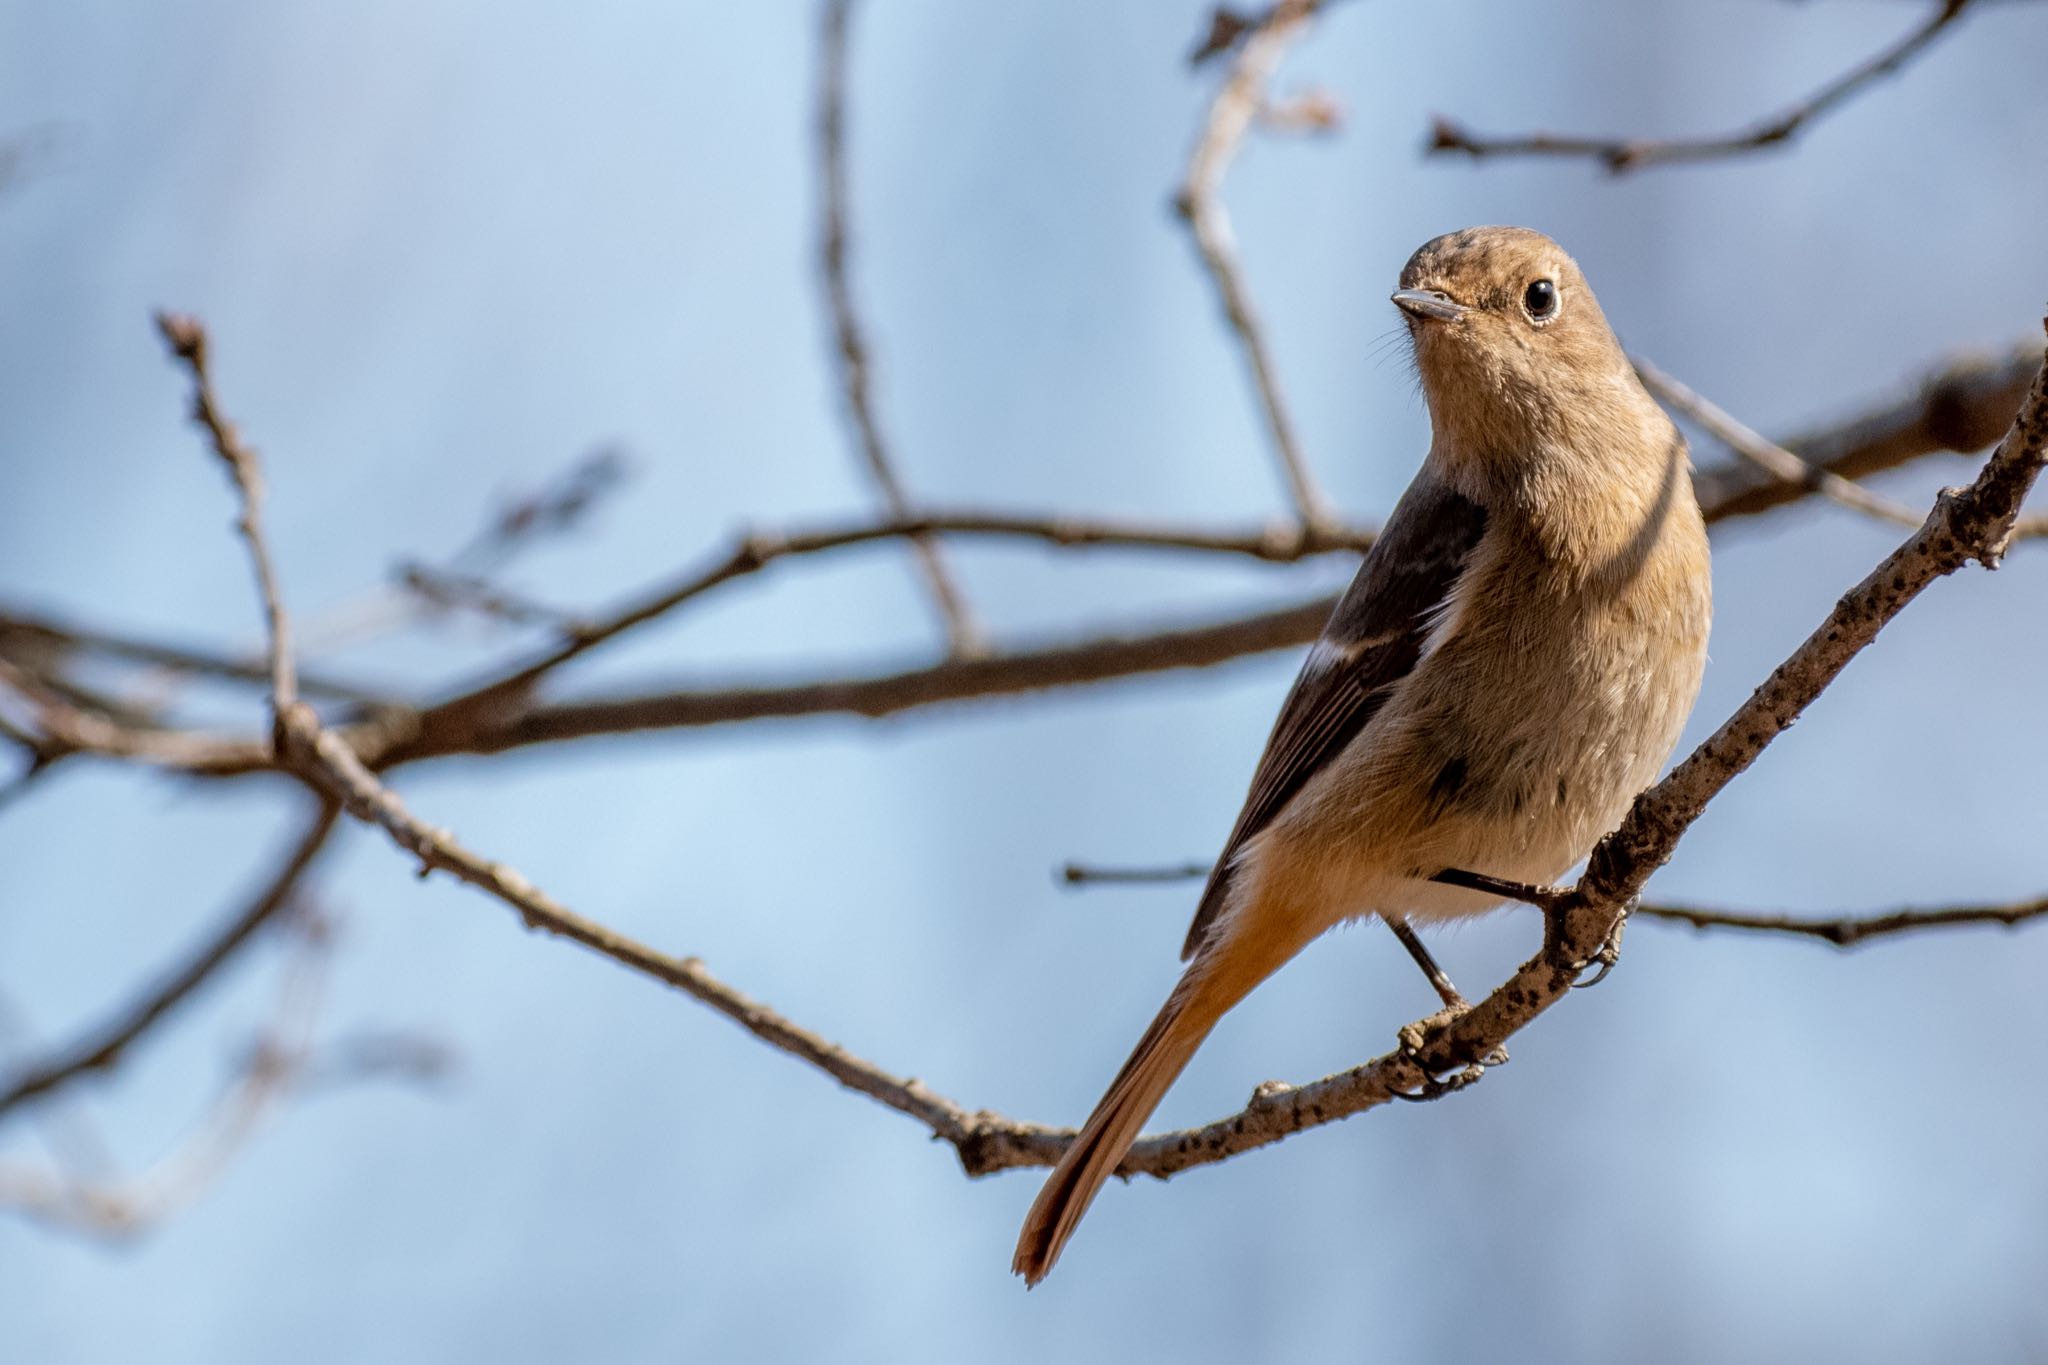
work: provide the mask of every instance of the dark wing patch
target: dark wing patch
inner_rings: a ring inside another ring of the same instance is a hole
[[[1481,506],[1423,474],[1409,487],[1334,612],[1284,703],[1252,781],[1245,804],[1206,885],[1181,955],[1192,957],[1226,901],[1234,860],[1247,841],[1267,826],[1308,781],[1364,731],[1398,682],[1415,668],[1435,612],[1442,607],[1485,529],[1487,515]]]

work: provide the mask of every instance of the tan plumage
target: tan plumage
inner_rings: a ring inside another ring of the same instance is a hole
[[[1575,263],[1544,235],[1498,226],[1453,233],[1423,245],[1405,266],[1395,300],[1407,315],[1434,433],[1430,452],[1291,691],[1190,930],[1185,974],[1036,1199],[1021,1232],[1012,1268],[1034,1284],[1047,1274],[1083,1214],[1176,1077],[1223,1014],[1316,936],[1342,921],[1377,912],[1424,920],[1488,911],[1498,900],[1427,880],[1451,866],[1522,881],[1551,882],[1582,857],[1665,763],[1698,691],[1710,614],[1707,544],[1680,435],[1638,382]]]

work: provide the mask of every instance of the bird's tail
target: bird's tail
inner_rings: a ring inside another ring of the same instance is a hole
[[[1046,1182],[1023,1223],[1011,1269],[1033,1286],[1047,1275],[1102,1185],[1116,1170],[1145,1123],[1221,1016],[1285,959],[1286,954],[1274,954],[1277,960],[1252,964],[1243,951],[1216,953],[1211,949],[1193,962]]]

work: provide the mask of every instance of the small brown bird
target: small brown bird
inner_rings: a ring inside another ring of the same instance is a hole
[[[1184,948],[1185,973],[1039,1194],[1022,1227],[1012,1267],[1033,1285],[1042,1279],[1168,1089],[1222,1015],[1320,933],[1374,912],[1394,922],[1482,914],[1500,900],[1428,879],[1453,868],[1524,882],[1551,882],[1586,855],[1666,762],[1699,690],[1711,613],[1708,548],[1683,438],[1638,381],[1576,264],[1548,237],[1520,227],[1478,227],[1430,240],[1409,259],[1391,301],[1404,312],[1434,432],[1429,453],[1307,659],[1279,714],[1242,810],[1207,883]]]

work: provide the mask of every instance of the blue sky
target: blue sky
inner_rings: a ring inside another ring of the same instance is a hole
[[[1210,1170],[1108,1190],[1053,1280],[1027,1297],[1005,1268],[1034,1174],[966,1182],[947,1149],[665,990],[518,927],[503,910],[350,830],[320,885],[345,922],[325,1029],[418,1028],[461,1056],[444,1087],[336,1090],[286,1108],[197,1206],[119,1248],[0,1220],[0,1357],[25,1361],[891,1359],[968,1349],[985,1358],[2013,1359],[2044,1354],[2043,933],[1972,931],[1856,951],[1637,927],[1616,976],[1537,1023],[1484,1085],[1446,1104],[1386,1109]],[[285,591],[308,621],[360,600],[398,559],[451,553],[494,506],[605,443],[629,452],[636,475],[589,531],[520,560],[516,585],[572,606],[606,602],[755,526],[806,523],[871,505],[842,430],[813,270],[812,5],[184,4],[0,4],[0,130],[52,127],[53,146],[0,201],[0,577],[8,600],[104,625],[246,649],[257,637],[227,490],[182,418],[183,391],[147,320],[161,306],[207,319],[224,400],[266,457]],[[1310,460],[1349,515],[1381,516],[1415,469],[1428,429],[1401,358],[1376,358],[1398,265],[1427,236],[1476,221],[1536,225],[1576,253],[1626,341],[1763,430],[1784,432],[1888,400],[1932,361],[2031,334],[2045,298],[2047,12],[1989,5],[1909,71],[1814,127],[1792,152],[1615,180],[1577,163],[1434,163],[1418,153],[1432,111],[1488,129],[1715,131],[1776,107],[1913,23],[1914,7],[1837,1],[1609,4],[1337,8],[1282,73],[1281,89],[1328,87],[1347,109],[1335,138],[1253,138],[1227,193]],[[813,1028],[976,1107],[1077,1122],[1173,978],[1189,888],[1060,893],[1059,862],[1200,859],[1222,838],[1295,659],[870,722],[833,719],[635,737],[404,773],[407,799],[580,910],[710,966]],[[852,74],[855,282],[875,345],[877,395],[910,488],[933,503],[1248,523],[1284,506],[1234,349],[1167,201],[1214,75],[1184,69],[1202,5],[869,1],[858,18]],[[2044,740],[2036,715],[2048,559],[2023,547],[2003,570],[1938,584],[1705,816],[1655,886],[1669,897],[1815,911],[2040,894]],[[68,1037],[213,922],[292,832],[290,793],[262,782],[206,789],[113,767],[76,766],[0,816],[0,989],[43,1039]],[[578,682],[797,675],[929,658],[938,642],[916,579],[896,553],[866,550],[769,574],[593,660]],[[1166,1102],[1162,1123],[1214,1117],[1267,1077],[1308,1078],[1379,1052],[1431,1001],[1383,932],[1322,941],[1235,1013]],[[953,556],[983,617],[1003,639],[1273,602],[1343,578],[1342,564],[1280,569],[966,544]],[[1693,739],[1723,718],[1897,537],[1847,511],[1808,505],[1716,536],[1716,634]],[[281,955],[269,945],[76,1104],[135,1165],[175,1144],[266,1007]],[[328,660],[360,676],[426,690],[510,643],[471,631],[390,640]],[[1498,979],[1537,939],[1513,911],[1449,934],[1439,955],[1468,987]],[[1945,456],[1879,481],[1916,504],[1970,467]],[[14,1120],[0,1153],[37,1154],[35,1127]]]

